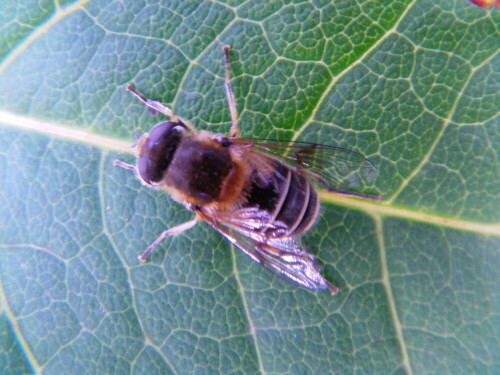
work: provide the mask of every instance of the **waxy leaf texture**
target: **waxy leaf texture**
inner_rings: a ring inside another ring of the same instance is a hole
[[[0,367],[2,374],[419,374],[498,374],[500,370],[500,121],[500,10],[484,10],[465,0],[328,1],[160,0],[5,1],[0,6]],[[303,240],[324,266],[325,276],[341,289],[337,296],[297,288],[256,265],[205,224],[163,242],[145,265],[136,258],[161,231],[190,219],[192,215],[161,192],[142,186],[130,171],[112,166],[115,158],[132,163],[135,138],[165,117],[152,115],[123,88],[131,82],[146,95],[166,103],[200,129],[227,133],[231,122],[225,95],[222,45],[231,44],[232,78],[243,136],[309,141],[345,147],[365,154],[379,169],[377,177],[364,191],[382,195],[382,204],[321,193],[324,204],[319,222]]]

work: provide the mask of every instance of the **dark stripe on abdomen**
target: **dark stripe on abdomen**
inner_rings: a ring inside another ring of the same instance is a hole
[[[287,235],[295,235],[301,233],[300,228],[307,228],[310,226],[307,222],[314,220],[315,216],[313,218],[313,209],[308,206],[311,201],[311,195],[317,196],[310,184],[304,176],[292,170],[292,174],[289,188],[286,197],[280,210],[275,220],[284,223],[288,229],[287,231]]]
[[[315,222],[319,212],[319,206],[320,208],[318,196],[316,190],[310,185],[310,190],[309,199],[307,205],[307,207],[301,220],[293,232],[290,233],[291,236],[297,236],[302,234],[306,232]]]

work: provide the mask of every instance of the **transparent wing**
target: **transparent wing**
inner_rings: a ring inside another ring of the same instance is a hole
[[[310,177],[315,179],[327,189],[336,191],[343,188],[348,189],[360,189],[366,184],[372,182],[377,173],[377,168],[369,160],[359,153],[339,147],[318,144],[306,142],[291,142],[268,139],[248,138],[233,138],[230,142],[248,147],[256,151],[268,154],[306,172]]]
[[[267,224],[267,212],[252,208],[240,210],[230,216],[217,218],[217,221],[207,220],[209,224],[254,261],[289,281],[309,289],[329,289],[333,295],[339,290],[321,275],[319,267],[313,255],[307,252],[298,240],[291,237],[267,238],[263,233],[263,229],[272,229],[276,234],[282,228],[280,223]]]

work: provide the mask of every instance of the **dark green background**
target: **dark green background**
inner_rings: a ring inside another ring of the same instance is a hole
[[[500,372],[500,316],[499,277],[500,261],[499,80],[500,11],[484,11],[465,0],[449,1],[116,1],[61,2],[7,0],[0,5],[0,365],[2,374],[41,373],[248,374],[492,374]],[[257,266],[203,224],[175,238],[164,241],[147,265],[139,264],[135,257],[164,229],[190,219],[190,214],[163,194],[141,186],[131,172],[111,166],[115,158],[133,162],[132,154],[113,151],[105,140],[98,147],[85,140],[73,141],[49,134],[43,124],[50,124],[133,143],[135,134],[147,131],[160,117],[152,117],[123,87],[132,81],[143,92],[172,106],[178,115],[191,120],[198,128],[226,132],[230,122],[223,85],[223,59],[221,45],[232,44],[233,83],[243,136],[307,140],[346,147],[366,154],[380,169],[370,191],[381,193],[388,207],[404,208],[404,218],[393,218],[367,204],[357,209],[325,204],[319,223],[305,241],[324,263],[326,276],[342,289],[337,296],[296,288]],[[8,119],[6,112],[42,122],[36,132],[23,129]],[[437,226],[440,216],[449,219],[448,225]],[[419,213],[428,214],[428,220],[416,220]]]

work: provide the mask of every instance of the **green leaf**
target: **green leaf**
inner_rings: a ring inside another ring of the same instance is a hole
[[[500,370],[500,251],[500,144],[499,11],[486,11],[466,1],[242,1],[25,1],[0,4],[0,346],[1,374],[37,373],[52,374],[116,373],[201,374],[495,374]],[[192,215],[163,193],[141,185],[132,172],[112,166],[115,158],[132,163],[134,137],[164,118],[152,116],[123,87],[132,82],[149,97],[160,100],[201,129],[227,133],[230,123],[224,88],[223,44],[231,44],[232,79],[243,135],[318,142],[349,148],[367,155],[379,168],[378,177],[366,191],[383,194],[382,204],[322,193],[324,204],[320,220],[304,240],[325,266],[325,276],[341,289],[337,296],[298,288],[257,266],[204,223],[162,243],[147,264],[139,264],[137,257],[163,230],[190,219]]]

